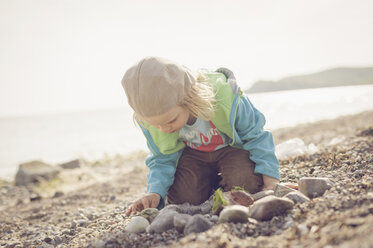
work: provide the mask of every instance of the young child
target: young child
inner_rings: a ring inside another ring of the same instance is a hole
[[[279,182],[279,163],[275,155],[273,139],[271,133],[263,130],[265,119],[262,113],[257,110],[243,93],[237,85],[232,72],[225,68],[220,68],[216,72],[202,71],[195,75],[188,68],[162,58],[154,57],[146,57],[126,71],[121,82],[127,96],[128,102],[135,112],[134,117],[145,135],[150,153],[146,160],[146,164],[149,168],[147,190],[148,194],[133,203],[126,213],[128,215],[147,208],[163,207],[165,201],[172,204],[179,204],[187,202],[196,206],[208,199],[215,189],[221,186],[225,192],[238,185],[251,193],[274,188],[275,184]]]

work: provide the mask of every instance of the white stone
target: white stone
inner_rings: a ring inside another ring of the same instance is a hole
[[[139,233],[144,232],[149,225],[149,221],[145,218],[141,216],[136,216],[134,217],[133,217],[125,228],[125,231],[132,233]]]
[[[249,208],[241,205],[230,205],[232,206],[227,206],[220,212],[218,223],[230,222],[237,223],[244,223],[248,222],[249,212]]]

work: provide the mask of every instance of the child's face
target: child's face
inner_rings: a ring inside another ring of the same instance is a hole
[[[179,131],[187,122],[190,116],[189,112],[186,109],[179,106],[176,106],[167,112],[163,114],[155,116],[147,117],[140,117],[145,121],[159,129],[163,132],[169,133],[173,133]]]

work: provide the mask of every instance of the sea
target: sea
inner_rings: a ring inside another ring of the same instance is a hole
[[[0,178],[11,180],[14,176],[20,163],[36,160],[40,160],[53,165],[80,158],[92,161],[99,159],[105,156],[126,155],[139,150],[147,150],[146,141],[141,131],[134,123],[132,117],[133,112],[127,105],[119,108],[95,110],[81,112],[50,114],[46,115],[0,118]],[[298,90],[262,93],[248,94],[251,101],[266,117],[266,129],[271,130],[279,128],[294,126],[298,124],[313,122],[324,119],[333,119],[339,116],[358,113],[368,110],[373,110],[373,85],[364,85],[360,86],[349,86]]]

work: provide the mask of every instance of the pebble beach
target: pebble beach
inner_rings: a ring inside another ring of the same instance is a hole
[[[205,219],[206,228],[197,232],[191,232],[174,228],[162,231],[156,229],[152,231],[133,232],[127,231],[133,217],[123,214],[132,201],[145,194],[147,169],[143,161],[148,153],[140,151],[127,156],[108,156],[96,161],[80,160],[78,168],[60,168],[57,176],[51,180],[41,180],[37,183],[24,186],[15,186],[14,182],[0,181],[0,247],[98,247],[218,247],[318,247],[322,248],[339,247],[373,247],[373,237],[371,233],[373,229],[373,111],[367,111],[359,114],[274,130],[273,134],[276,145],[294,138],[302,139],[306,145],[312,144],[316,149],[311,153],[280,159],[281,183],[298,184],[301,178],[326,178],[332,182],[331,186],[321,195],[302,202],[293,202],[290,207],[270,218],[261,220],[254,216],[252,207],[245,222],[220,222],[217,216],[207,212],[198,213]]]

